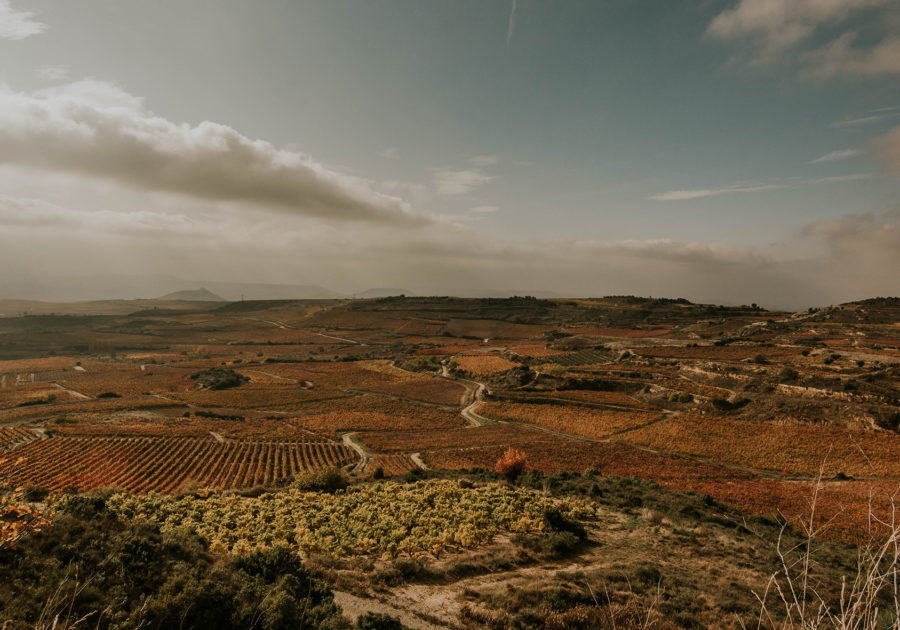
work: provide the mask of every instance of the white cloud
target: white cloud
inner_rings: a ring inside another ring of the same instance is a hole
[[[876,154],[883,163],[887,171],[891,173],[900,175],[900,125],[885,135],[874,139],[872,143],[875,149]]]
[[[807,225],[802,232],[803,236],[823,240],[827,247],[827,255],[821,259],[817,276],[821,282],[828,282],[857,298],[881,295],[897,295],[900,289],[897,277],[891,270],[900,269],[900,213],[894,212],[879,216],[873,214],[849,215],[835,219],[819,221]]]
[[[825,154],[811,161],[812,164],[849,159],[861,155],[862,151],[855,149],[845,149],[843,150],[836,150]]]
[[[216,202],[235,202],[312,217],[340,220],[358,220],[400,224],[423,224],[430,220],[414,213],[402,199],[376,192],[369,181],[332,172],[301,153],[279,149],[266,141],[247,138],[228,126],[206,121],[194,126],[155,116],[145,108],[141,99],[109,83],[90,79],[27,94],[0,87],[0,163],[63,171],[117,182],[138,189],[173,193]]]
[[[473,165],[479,167],[491,166],[497,164],[500,158],[496,155],[480,155],[478,156],[474,156],[468,160]]]
[[[47,65],[39,67],[36,71],[35,74],[39,79],[51,81],[61,81],[67,79],[69,76],[69,68],[65,65]]]
[[[477,169],[459,170],[460,171],[444,168],[432,169],[436,192],[440,195],[449,196],[456,196],[465,194],[491,181],[495,178]]]
[[[399,149],[396,147],[388,147],[379,152],[379,155],[387,159],[395,159],[399,153]]]
[[[47,29],[46,25],[35,20],[33,12],[25,11],[15,11],[8,0],[0,0],[0,39],[15,40],[21,40],[34,35],[42,33]]]
[[[492,205],[480,205],[470,209],[470,212],[474,213],[483,214],[495,213],[499,211],[499,207]]]
[[[710,197],[724,194],[757,192],[782,188],[786,185],[764,184],[762,185],[734,185],[710,189],[672,190],[650,196],[650,198],[657,201],[679,201]]]
[[[830,78],[841,75],[855,77],[900,74],[900,37],[887,38],[867,49],[852,46],[857,37],[856,33],[844,33],[824,47],[804,54],[800,60],[806,67],[805,73],[816,78]]]
[[[894,0],[738,0],[737,4],[716,16],[708,26],[707,34],[721,40],[750,42],[753,50],[749,61],[751,65],[765,65],[774,63],[786,58],[787,54],[808,45],[818,31],[828,28],[838,28],[849,20],[866,14],[875,15],[876,24],[890,23],[884,17],[897,8]],[[897,55],[898,39],[891,35],[867,48],[853,48],[849,46],[856,37],[853,32],[842,32],[829,44],[816,50],[806,51],[790,60],[798,60],[805,74],[824,78],[840,74],[869,75],[900,73],[900,63]]]
[[[9,228],[15,228],[65,230],[78,230],[92,235],[151,234],[168,238],[188,235],[201,236],[209,226],[183,214],[177,214],[142,210],[123,212],[117,212],[105,210],[94,210],[86,211],[62,206],[38,199],[28,198],[17,198],[0,195],[0,225]]]
[[[432,192],[430,187],[420,184],[395,180],[385,180],[375,185],[376,189],[380,192],[389,195],[400,197],[411,200],[416,203],[422,203],[428,201],[433,198]]]

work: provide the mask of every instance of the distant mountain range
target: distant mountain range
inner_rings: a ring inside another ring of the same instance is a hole
[[[483,289],[456,287],[411,290],[407,288],[386,286],[371,288],[357,292],[339,292],[317,285],[221,281],[202,279],[187,280],[170,275],[119,275],[69,276],[62,274],[54,276],[37,278],[18,276],[0,279],[0,299],[57,302],[71,302],[146,299],[162,295],[164,300],[185,301],[232,301],[249,300],[375,298],[404,295],[410,297],[437,295],[478,298],[483,297],[505,297],[530,295],[541,298],[565,297],[559,293],[543,290]]]
[[[182,290],[167,294],[158,298],[160,300],[183,301],[198,301],[221,302],[225,302],[225,299],[211,292],[205,288],[193,290]]]

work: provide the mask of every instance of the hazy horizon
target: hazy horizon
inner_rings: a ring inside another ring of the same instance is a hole
[[[639,295],[795,310],[900,293],[900,3],[889,0],[740,0],[564,2],[456,0],[452,2],[318,0],[302,3],[176,2],[0,0],[0,298],[65,300],[156,296],[206,283],[316,286],[346,296],[379,287],[398,287],[420,295],[550,294],[569,297]]]

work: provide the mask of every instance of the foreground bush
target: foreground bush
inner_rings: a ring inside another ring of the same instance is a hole
[[[0,582],[0,620],[11,622],[3,628],[132,628],[233,629],[254,627],[276,630],[321,629],[346,627],[328,587],[312,578],[297,556],[281,546],[257,551],[235,560],[224,560],[210,554],[199,537],[183,530],[162,532],[155,526],[115,518],[102,502],[75,501],[71,508],[58,512],[53,525],[20,540],[17,548],[0,548],[3,578]]]

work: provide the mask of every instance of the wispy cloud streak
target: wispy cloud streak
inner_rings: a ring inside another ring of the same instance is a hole
[[[786,189],[808,184],[835,183],[872,179],[875,175],[867,172],[826,177],[801,179],[779,183],[748,185],[740,184],[707,189],[671,190],[653,195],[649,198],[656,201],[681,201],[705,198],[734,193],[750,193],[781,189]]]
[[[857,149],[846,149],[842,150],[834,150],[815,159],[810,162],[814,164],[848,159],[859,156],[862,152]]]
[[[513,0],[511,9],[508,21],[508,30],[506,42],[508,48],[514,34],[516,25],[517,4],[517,0]]]
[[[709,189],[673,190],[653,195],[649,198],[656,201],[679,201],[696,199],[717,196],[725,194],[738,193],[748,193],[783,188],[787,186],[783,185],[768,184],[750,186],[742,185],[735,185]]]

